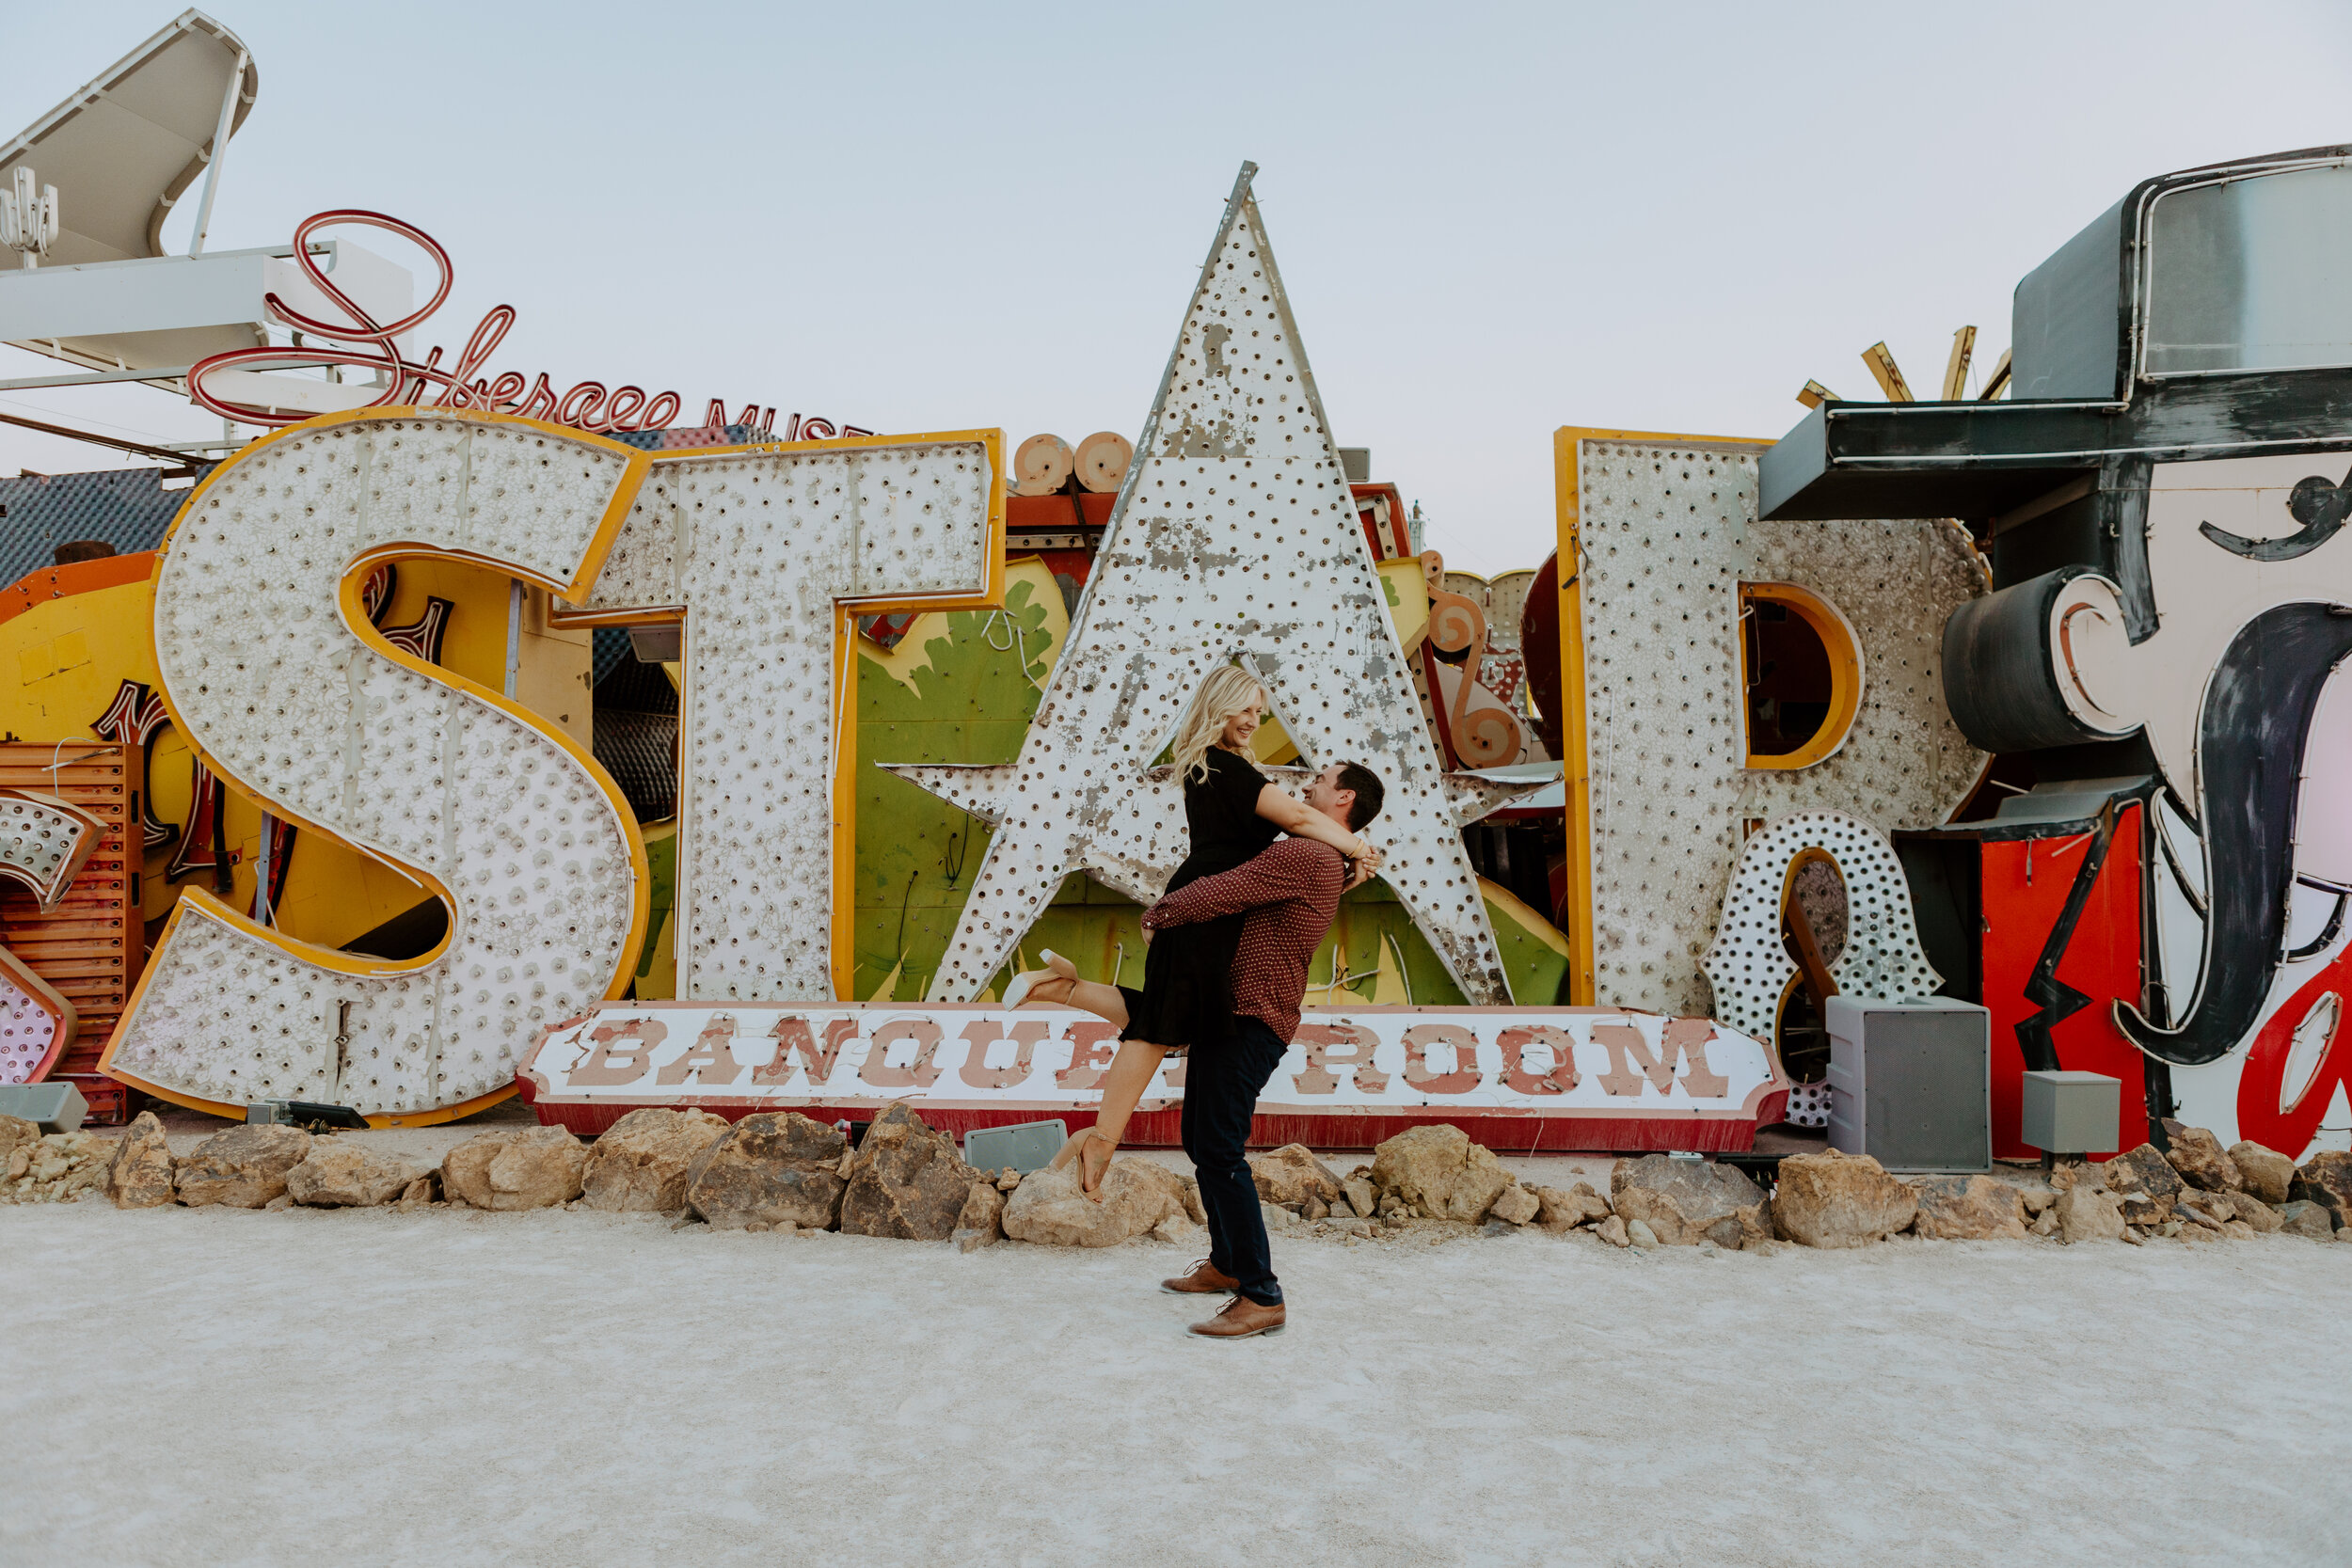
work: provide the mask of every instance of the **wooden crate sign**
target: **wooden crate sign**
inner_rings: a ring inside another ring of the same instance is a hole
[[[113,1085],[97,1077],[97,1064],[144,961],[139,884],[145,848],[136,836],[144,790],[143,752],[136,744],[71,739],[63,742],[0,742],[0,786],[57,796],[97,816],[105,825],[104,834],[56,904],[44,911],[30,892],[12,882],[0,885],[0,943],[72,1006],[79,1021],[73,1037],[53,1063],[48,1077],[73,1077],[96,1110],[105,1097],[119,1110],[119,1097],[103,1095]]]

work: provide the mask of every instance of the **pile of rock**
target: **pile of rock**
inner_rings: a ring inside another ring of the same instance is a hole
[[[1194,1180],[1145,1158],[1115,1158],[1096,1196],[1082,1193],[1073,1171],[981,1173],[964,1163],[957,1143],[901,1103],[882,1112],[854,1150],[839,1130],[792,1111],[752,1115],[733,1123],[700,1111],[633,1110],[588,1146],[560,1127],[501,1128],[458,1143],[433,1170],[336,1137],[277,1125],[232,1126],[175,1159],[153,1115],[141,1114],[113,1148],[86,1132],[43,1135],[34,1123],[0,1116],[0,1202],[66,1201],[102,1191],[120,1206],[546,1208],[675,1214],[719,1228],[954,1242],[967,1251],[1005,1239],[1098,1248],[1147,1236],[1190,1243],[1205,1220]],[[1422,1226],[1441,1231],[1585,1231],[1614,1246],[1768,1250],[1778,1241],[1828,1249],[1864,1245],[1906,1233],[1935,1240],[2027,1239],[2210,1242],[2274,1233],[2352,1242],[2352,1153],[2320,1152],[2302,1165],[2249,1141],[2224,1148],[2209,1131],[2166,1122],[2167,1150],[2146,1144],[2104,1164],[2061,1166],[2047,1183],[1981,1175],[1898,1179],[1870,1158],[1828,1151],[1783,1159],[1772,1195],[1735,1167],[1692,1156],[1655,1154],[1616,1162],[1606,1196],[1581,1180],[1565,1189],[1519,1183],[1492,1152],[1452,1125],[1425,1124],[1386,1141],[1343,1178],[1301,1144],[1248,1157],[1269,1228],[1378,1240]]]
[[[39,1124],[17,1117],[0,1115],[0,1202],[18,1203],[69,1202],[103,1186],[107,1147],[87,1131],[42,1134]]]
[[[1431,1124],[1407,1130],[1376,1147],[1373,1161],[1341,1177],[1302,1144],[1248,1157],[1270,1227],[1279,1230],[1305,1224],[1354,1237],[1380,1239],[1424,1222],[1483,1227],[1487,1233],[1502,1234],[1531,1227],[1560,1233],[1591,1224],[1617,1245],[1629,1244],[1626,1226],[1615,1221],[1612,1202],[1584,1181],[1566,1189],[1521,1185],[1489,1150],[1452,1125]]]
[[[2346,1205],[2352,1201],[2352,1154],[2332,1150],[2315,1154],[2299,1168],[2285,1155],[2249,1141],[2224,1148],[2211,1131],[2166,1121],[2167,1150],[2146,1143],[2104,1164],[2063,1166],[2051,1179],[2056,1196],[2035,1218],[2032,1231],[2062,1241],[2118,1240],[2137,1244],[2162,1238],[2195,1244],[2276,1233],[2352,1242],[2352,1229],[2344,1228]]]
[[[172,1156],[155,1116],[142,1112],[118,1142],[102,1176],[103,1190],[120,1208],[149,1208],[177,1203],[192,1207],[214,1205],[251,1209],[281,1209],[298,1205],[316,1207],[371,1207],[397,1201],[412,1204],[425,1200],[437,1174],[352,1142],[280,1125],[262,1124],[234,1126],[205,1140],[184,1159]]]

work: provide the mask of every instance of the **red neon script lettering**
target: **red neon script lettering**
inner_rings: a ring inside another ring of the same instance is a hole
[[[269,315],[298,332],[338,346],[258,347],[215,355],[194,365],[187,377],[191,400],[226,418],[252,425],[283,426],[300,422],[311,414],[240,403],[207,390],[204,380],[215,371],[345,367],[380,372],[386,385],[367,407],[426,406],[469,408],[535,419],[603,434],[666,428],[685,405],[679,394],[668,390],[650,396],[633,384],[608,392],[603,383],[588,379],[558,394],[543,372],[533,379],[511,370],[487,378],[480,373],[517,319],[514,307],[499,304],[479,321],[454,362],[443,368],[443,349],[436,345],[421,363],[405,358],[395,341],[430,318],[449,297],[454,268],[446,250],[425,231],[387,214],[352,208],[314,214],[296,227],[293,258],[312,284],[348,318],[341,323],[315,320],[289,306],[274,291],[263,297]],[[333,282],[313,258],[310,242],[314,231],[334,223],[379,229],[409,240],[430,254],[439,273],[437,287],[423,307],[389,324],[379,324]],[[757,426],[763,436],[772,429],[776,409],[747,404],[739,423]],[[811,420],[832,435],[833,421]],[[714,417],[724,406],[712,399]]]

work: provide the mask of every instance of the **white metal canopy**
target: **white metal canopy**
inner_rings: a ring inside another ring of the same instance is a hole
[[[164,255],[160,231],[177,198],[207,169],[222,116],[222,105],[241,59],[245,62],[230,131],[242,124],[258,96],[258,72],[242,40],[220,23],[191,8],[0,148],[0,182],[8,182],[20,165],[32,166],[40,183],[58,187],[61,230],[48,259],[50,265],[112,261]]]

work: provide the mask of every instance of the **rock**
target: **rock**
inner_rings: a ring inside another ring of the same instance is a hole
[[[265,1212],[278,1212],[292,1208],[296,1202],[289,1193],[281,1193],[262,1206]]]
[[[88,1132],[78,1130],[70,1133],[51,1135],[65,1157],[66,1168],[56,1180],[50,1194],[54,1200],[64,1202],[79,1201],[84,1195],[103,1192],[107,1180],[107,1166],[102,1156],[105,1149]]]
[[[1549,1187],[1533,1188],[1540,1203],[1539,1224],[1548,1230],[1563,1232],[1583,1224],[1608,1218],[1613,1212],[1608,1199],[1600,1196],[1588,1182],[1580,1180],[1565,1191]]]
[[[2228,1150],[2229,1157],[2239,1172],[2246,1191],[2265,1202],[2275,1206],[2287,1202],[2296,1174],[2294,1162],[2284,1155],[2264,1146],[2249,1141],[2240,1141]]]
[[[0,1115],[0,1162],[4,1162],[9,1180],[23,1176],[31,1157],[29,1151],[39,1146],[42,1136],[39,1124],[28,1119],[8,1115]],[[22,1151],[25,1159],[20,1163],[15,1157]]]
[[[315,1138],[306,1158],[286,1174],[286,1191],[296,1203],[313,1207],[374,1207],[390,1201],[423,1175],[420,1167],[408,1162],[389,1157],[346,1138]]]
[[[716,1228],[739,1228],[757,1221],[774,1227],[787,1223],[816,1230],[830,1229],[837,1220],[846,1183],[837,1172],[847,1141],[837,1129],[795,1112],[770,1112],[744,1117],[705,1148],[689,1168],[685,1187],[685,1203]]]
[[[2346,1227],[2348,1211],[2352,1211],[2352,1153],[2331,1150],[2315,1153],[2299,1167],[2289,1196],[2317,1202],[2329,1211],[2340,1231]]]
[[[2232,1191],[2243,1188],[2243,1178],[2231,1155],[2220,1146],[2217,1137],[2207,1129],[2186,1127],[2168,1118],[2163,1124],[2172,1145],[2166,1158],[2190,1185],[2208,1191]]]
[[[1601,1240],[1615,1247],[1627,1247],[1629,1243],[1629,1227],[1624,1220],[1613,1214],[1594,1227],[1594,1232]]]
[[[629,1112],[600,1134],[588,1152],[581,1177],[582,1207],[606,1212],[670,1212],[685,1208],[687,1173],[698,1156],[726,1133],[730,1124],[723,1118],[699,1110],[643,1108]]]
[[[1264,1202],[1262,1198],[1261,1205],[1263,1221],[1269,1234],[1296,1227],[1303,1223],[1301,1217],[1294,1212]]]
[[[1495,1201],[1490,1211],[1491,1216],[1514,1227],[1524,1226],[1536,1218],[1541,1212],[1542,1204],[1536,1194],[1524,1187],[1514,1185],[1507,1188]]]
[[[2176,1207],[2176,1212],[2210,1227],[2218,1229],[2236,1217],[2235,1208],[2230,1195],[2190,1190],[2185,1192]]]
[[[131,1209],[167,1205],[174,1201],[173,1161],[160,1122],[151,1112],[141,1112],[125,1131],[106,1169],[105,1191],[118,1207]]]
[[[2028,1227],[2030,1233],[2038,1237],[2048,1238],[2058,1230],[2058,1218],[2056,1204],[2054,1203],[2042,1211]]]
[[[1007,1236],[1041,1244],[1099,1247],[1117,1244],[1153,1228],[1172,1215],[1189,1220],[1182,1184],[1175,1173],[1152,1162],[1124,1156],[1114,1158],[1104,1178],[1097,1202],[1081,1190],[1075,1169],[1032,1171],[1008,1203],[1001,1221]]]
[[[2077,1160],[2070,1163],[2060,1163],[2054,1167],[2047,1180],[2054,1192],[2062,1193],[2086,1179],[2094,1186],[2100,1184],[2100,1167],[2090,1163]]]
[[[1328,1217],[1333,1211],[1320,1196],[1311,1196],[1297,1212],[1307,1221],[1320,1221]]]
[[[1491,1217],[1479,1227],[1479,1235],[1490,1238],[1518,1235],[1522,1233],[1519,1227],[1500,1219]]]
[[[2225,1235],[2233,1240],[2248,1240],[2254,1239],[2262,1233],[2242,1220],[2233,1218],[2225,1223],[2222,1228]]]
[[[1373,1165],[1374,1184],[1428,1216],[1473,1223],[1482,1220],[1511,1180],[1490,1149],[1472,1143],[1459,1128],[1444,1124],[1428,1124],[1409,1129],[1376,1147]]]
[[[2334,1240],[2339,1243],[2352,1243],[2352,1227],[2339,1226],[2334,1236]]]
[[[1625,1225],[1629,1244],[1643,1250],[1651,1250],[1664,1244],[1650,1225],[1643,1219],[1633,1218]]]
[[[2126,1243],[2134,1245],[2145,1245],[2146,1237],[2138,1227],[2127,1225],[2123,1230],[2120,1239]]]
[[[2218,1227],[2194,1223],[2183,1225],[2177,1235],[2177,1240],[2185,1245],[2217,1244],[2226,1239]]]
[[[439,1176],[437,1170],[417,1178],[405,1188],[394,1204],[400,1211],[406,1212],[430,1205],[436,1201],[438,1192]]]
[[[874,1118],[859,1146],[850,1182],[843,1196],[839,1225],[843,1233],[912,1240],[948,1240],[978,1173],[962,1161],[956,1139],[930,1128],[905,1102],[894,1102]]]
[[[1930,1178],[1919,1184],[1915,1232],[1923,1238],[1946,1240],[2025,1239],[2024,1200],[2018,1189],[1987,1175]]]
[[[1834,1248],[1864,1245],[1910,1227],[1917,1212],[1917,1196],[1909,1185],[1887,1174],[1873,1157],[1847,1154],[1833,1149],[1821,1153],[1793,1156],[1782,1161],[1772,1208],[1772,1224],[1778,1237],[1810,1246]]]
[[[2126,1223],[2158,1226],[2170,1215],[2179,1197],[2187,1188],[2165,1155],[2151,1144],[2142,1144],[2098,1167],[2104,1188],[2117,1197]]]
[[[1625,1219],[1644,1221],[1661,1244],[1694,1245],[1704,1238],[1736,1249],[1744,1237],[1763,1238],[1771,1233],[1764,1192],[1735,1167],[1706,1161],[1678,1160],[1661,1153],[1620,1162],[1612,1176],[1611,1207]]]
[[[1007,1166],[996,1180],[998,1191],[1009,1194],[1017,1189],[1023,1179],[1022,1173]]]
[[[960,1251],[969,1252],[993,1244],[1004,1237],[1001,1221],[1006,1205],[1006,1196],[990,1179],[983,1177],[973,1183],[965,1203],[958,1215],[952,1237]]]
[[[1390,1218],[1405,1213],[1408,1207],[1402,1198],[1393,1194],[1388,1194],[1381,1196],[1376,1207],[1376,1216],[1383,1218]]]
[[[1247,1156],[1261,1200],[1289,1209],[1304,1209],[1312,1199],[1319,1199],[1327,1206],[1344,1196],[1341,1179],[1319,1160],[1305,1145],[1293,1143],[1263,1154]]]
[[[2125,1228],[2119,1201],[2111,1195],[2084,1183],[2066,1191],[2055,1207],[2060,1239],[2067,1243],[2121,1238]]]
[[[484,1132],[450,1149],[443,1159],[442,1183],[453,1202],[461,1200],[472,1208],[506,1212],[553,1207],[580,1196],[587,1151],[571,1132],[563,1127],[542,1126]]]
[[[2259,1233],[2268,1234],[2277,1232],[2283,1227],[2283,1217],[2278,1210],[2265,1203],[2249,1192],[2233,1192],[2226,1195],[2234,1212],[2235,1219]]]
[[[1344,1196],[1356,1214],[1369,1218],[1378,1212],[1379,1195],[1373,1182],[1363,1177],[1352,1175],[1342,1182]]]
[[[2284,1233],[2322,1241],[2331,1240],[2334,1228],[2332,1217],[2324,1206],[2309,1200],[2290,1200],[2281,1211],[2281,1229]]]
[[[1149,1232],[1158,1240],[1179,1245],[1195,1244],[1204,1236],[1204,1227],[1192,1222],[1187,1216],[1170,1213]]]
[[[2058,1190],[2043,1181],[2034,1181],[2017,1187],[2025,1212],[2029,1215],[2038,1216],[2057,1201],[2058,1195]]]
[[[175,1167],[174,1185],[182,1202],[193,1206],[217,1204],[257,1210],[285,1193],[287,1173],[307,1157],[313,1140],[310,1134],[296,1128],[273,1124],[236,1125],[207,1139]]]

